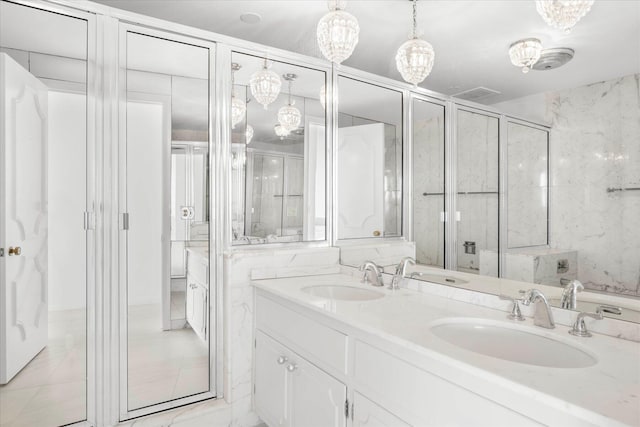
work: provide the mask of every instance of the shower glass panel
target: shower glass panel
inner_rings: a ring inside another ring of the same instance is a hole
[[[445,128],[445,109],[443,105],[436,104],[418,99],[413,99],[413,106],[413,206],[413,226],[414,240],[416,244],[416,261],[420,264],[436,267],[444,268],[445,264]]]
[[[508,249],[547,245],[548,241],[548,131],[519,123],[507,122],[507,129],[507,221],[508,225],[507,234]]]
[[[122,289],[125,296],[126,328],[122,344],[126,351],[121,360],[121,405],[121,416],[125,419],[141,413],[132,411],[210,391],[210,351],[215,318],[208,307],[215,307],[215,293],[209,285],[209,214],[208,209],[209,149],[209,48],[165,38],[163,34],[144,35],[137,31],[125,31],[121,34],[126,48],[124,74],[126,102],[123,106],[121,140],[121,178],[121,201],[123,240],[121,264],[124,268]]]
[[[326,72],[266,59],[266,66],[278,76],[283,84],[276,99],[265,107],[251,94],[250,85],[251,76],[265,66],[264,58],[233,52],[232,56],[233,90],[232,98],[237,116],[231,130],[232,199],[231,203],[232,245],[311,241],[324,240],[326,236],[326,140],[324,100],[318,97],[326,81]],[[289,124],[290,130],[280,124],[279,111],[289,105],[299,113],[299,123]]]
[[[498,277],[499,219],[499,119],[485,114],[459,109],[457,113],[457,124],[456,128],[457,140],[456,150],[457,156],[457,169],[456,186],[457,190],[456,205],[457,271]]]
[[[91,74],[88,38],[90,22],[85,14],[37,2],[26,5],[0,0],[0,110],[3,132],[0,136],[0,263],[0,425],[53,427],[75,423],[91,418],[87,405],[87,389],[91,386],[88,363],[87,319],[92,315],[86,300],[91,276],[90,251],[93,235],[90,229],[94,218],[84,212],[92,212],[91,170],[87,160],[91,149],[87,119],[92,100],[87,95]]]
[[[340,97],[338,121],[337,162],[337,209],[338,213],[337,234],[339,239],[390,237],[400,236],[402,232],[402,126],[403,97],[401,92],[350,78],[341,76],[337,79]]]

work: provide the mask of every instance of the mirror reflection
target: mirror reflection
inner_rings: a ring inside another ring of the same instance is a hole
[[[127,407],[129,411],[204,392],[209,390],[209,360],[210,324],[209,307],[216,304],[208,301],[216,295],[209,287],[209,76],[209,49],[136,32],[126,32],[126,134],[121,151],[126,155],[126,170],[121,178],[126,187],[125,213],[123,220],[126,236],[127,354]],[[161,57],[153,52],[164,52]]]
[[[0,74],[3,133],[0,138],[0,267],[0,426],[61,426],[87,419],[87,235],[83,218],[85,211],[92,211],[87,202],[87,30],[87,20],[0,0]]]
[[[401,236],[402,232],[402,93],[358,80],[340,76],[338,80],[339,102],[337,156],[337,209],[338,213],[337,234],[339,239],[346,239]]]
[[[423,265],[445,268],[445,116],[445,106],[418,99],[413,99],[413,120],[412,124],[413,142],[413,217],[414,240],[416,245],[416,262]]]
[[[325,240],[326,200],[325,184],[326,157],[324,96],[325,72],[234,52],[232,56],[232,73],[233,77],[231,166],[232,174],[232,244],[237,245]]]

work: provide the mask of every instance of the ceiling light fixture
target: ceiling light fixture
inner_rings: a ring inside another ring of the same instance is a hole
[[[246,144],[249,144],[250,143],[252,139],[254,134],[254,130],[252,126],[248,124],[246,125],[245,134],[245,140]]]
[[[241,69],[241,65],[237,63],[232,63],[232,80],[231,78],[232,86],[231,114],[232,122],[232,130],[239,123],[244,119],[246,111],[246,103],[242,100],[235,97],[235,89],[234,78],[235,72]]]
[[[286,129],[279,123],[274,126],[275,135],[276,134],[282,141],[287,135],[288,137],[290,133],[291,132]]]
[[[247,12],[240,15],[240,19],[243,23],[250,24],[256,24],[260,23],[262,18],[259,14],[251,12]]]
[[[296,74],[287,73],[282,76],[288,83],[288,104],[280,108],[278,112],[278,121],[287,131],[291,132],[299,127],[301,120],[301,113],[294,105],[295,101],[292,101],[291,90],[292,82],[297,78]]]
[[[330,61],[339,64],[351,56],[358,42],[360,28],[357,19],[349,13],[344,11],[345,5],[345,0],[328,0],[328,7],[330,11],[321,18],[317,25],[317,43],[323,55]]]
[[[514,42],[509,49],[509,54],[512,64],[518,67],[521,67],[523,73],[528,73],[533,65],[537,62],[540,57],[542,50],[542,45],[539,39],[533,38],[529,38]]]
[[[265,56],[264,61],[264,65],[262,69],[254,73],[253,74],[250,79],[250,88],[253,96],[264,108],[266,111],[269,104],[276,100],[280,92],[282,82],[279,77],[275,72],[269,70],[267,64],[267,59]]]
[[[399,48],[396,55],[396,65],[404,80],[417,86],[417,84],[423,81],[430,73],[433,67],[435,55],[432,45],[426,41],[419,38],[417,32],[417,0],[413,0],[412,27],[412,31],[409,40],[402,44]]]
[[[572,29],[590,10],[595,0],[536,0],[536,9],[548,25],[562,30],[566,33],[570,33]]]

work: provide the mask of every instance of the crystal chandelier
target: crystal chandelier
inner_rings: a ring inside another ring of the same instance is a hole
[[[280,92],[282,82],[276,73],[268,69],[266,56],[264,59],[264,64],[263,68],[252,75],[250,79],[250,88],[253,96],[264,108],[266,110],[269,104],[276,100]]]
[[[548,25],[558,28],[565,31],[565,33],[569,33],[573,27],[577,24],[579,20],[589,12],[595,0],[536,0],[536,9]]]
[[[301,121],[301,112],[295,107],[291,97],[291,87],[292,83],[297,77],[297,75],[288,73],[290,74],[284,74],[283,77],[288,83],[288,104],[285,106],[280,108],[278,112],[278,120],[284,129],[290,132],[298,128]]]
[[[537,62],[540,57],[542,50],[542,45],[539,39],[533,38],[528,38],[513,43],[509,49],[509,54],[512,64],[518,67],[522,67],[522,73],[528,73],[533,65]]]
[[[426,41],[420,39],[417,35],[417,0],[413,0],[413,24],[410,39],[400,46],[395,57],[397,69],[401,74],[404,80],[417,86],[417,84],[423,81],[429,74],[433,67],[435,55],[432,45]]]
[[[236,63],[232,63],[232,77],[231,81],[232,93],[231,107],[232,129],[239,123],[244,119],[246,110],[246,103],[242,100],[235,97],[235,91],[234,76],[235,72],[241,69],[241,65]]]
[[[330,61],[339,64],[348,58],[353,52],[358,42],[359,32],[360,28],[357,19],[352,15],[344,11],[344,1],[340,0],[328,0],[328,6],[330,11],[321,18],[317,26],[317,39],[318,45],[323,55]]]
[[[291,132],[286,129],[279,123],[274,126],[275,135],[276,134],[282,141],[287,135],[288,137],[290,133]]]
[[[254,134],[254,130],[252,126],[248,124],[246,125],[245,134],[245,140],[246,144],[249,144],[250,143],[252,139]]]
[[[319,99],[323,109],[327,108],[326,107],[326,85],[323,84],[320,90],[319,95]]]

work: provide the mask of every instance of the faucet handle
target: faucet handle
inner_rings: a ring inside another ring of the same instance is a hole
[[[512,320],[522,321],[526,320],[521,311],[519,304],[520,302],[524,302],[524,300],[520,298],[516,298],[506,295],[501,294],[499,297],[502,300],[508,300],[514,303],[513,304],[511,311],[511,313],[506,317]]]
[[[618,307],[607,305],[599,305],[597,308],[595,313],[587,312],[580,312],[577,316],[572,328],[569,332],[570,334],[581,337],[591,337],[592,335],[587,329],[584,319],[586,317],[592,318],[596,320],[602,320],[604,317],[603,312],[619,315],[622,315],[622,310]]]

